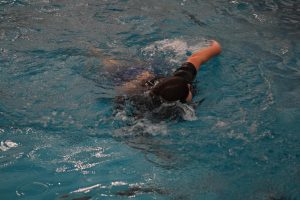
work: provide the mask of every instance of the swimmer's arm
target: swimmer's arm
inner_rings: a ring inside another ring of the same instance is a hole
[[[138,84],[136,80],[132,80],[134,81],[130,81],[125,83],[121,85],[116,87],[115,89],[116,89],[117,94],[121,95],[128,94],[126,95],[131,94],[138,89]]]
[[[218,42],[213,40],[210,46],[200,50],[197,52],[191,55],[187,60],[187,62],[189,62],[193,64],[196,68],[196,70],[199,70],[202,64],[206,62],[211,58],[221,53],[221,46]]]
[[[118,93],[124,94],[130,94],[136,92],[140,89],[142,82],[146,81],[144,80],[150,80],[148,79],[154,78],[154,74],[153,74],[148,71],[145,71],[140,74],[133,80],[127,82],[122,85],[117,87],[116,89]]]
[[[92,56],[98,58],[102,60],[103,66],[106,71],[112,72],[116,69],[114,68],[121,65],[121,62],[118,60],[111,58],[111,56],[108,56],[104,54],[102,49],[94,47],[91,47],[89,50],[89,56]]]

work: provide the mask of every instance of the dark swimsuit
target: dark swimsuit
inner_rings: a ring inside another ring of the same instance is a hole
[[[181,67],[176,70],[173,74],[173,76],[177,76],[181,77],[187,81],[187,82],[192,83],[195,78],[197,74],[197,71],[195,67],[192,63],[188,62],[184,62],[186,63],[183,63]]]

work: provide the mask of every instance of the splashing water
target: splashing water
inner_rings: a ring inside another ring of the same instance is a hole
[[[154,42],[154,43],[147,46],[142,49],[143,54],[149,56],[151,57],[149,58],[154,58],[160,55],[166,55],[165,60],[173,64],[177,64],[181,63],[185,58],[186,60],[186,55],[193,53],[198,50],[203,48],[209,46],[209,40],[203,38],[201,39],[195,39],[196,43],[196,44],[193,42],[192,46],[189,41],[185,41],[184,39],[166,39]]]
[[[12,141],[8,140],[4,141],[1,141],[0,146],[0,151],[6,151],[12,148],[18,147],[18,144]]]

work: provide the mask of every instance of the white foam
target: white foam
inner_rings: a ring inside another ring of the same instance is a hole
[[[18,144],[10,140],[5,140],[7,141],[1,141],[0,146],[0,150],[2,151],[6,151],[12,148],[15,148],[19,145]]]
[[[198,50],[203,48],[209,46],[209,41],[206,39],[201,38],[203,39],[196,39],[196,43],[194,40],[191,46],[190,44],[189,46],[188,42],[182,39],[166,39],[154,42],[154,43],[142,49],[143,53],[152,57],[157,56],[155,55],[164,53],[163,54],[167,52],[171,52],[175,53],[175,57],[173,57],[167,58],[169,62],[174,63],[180,63],[184,58],[185,60],[187,56],[186,56],[188,52],[192,53],[198,51]]]
[[[165,123],[164,122],[158,123],[160,124],[155,124],[146,119],[143,119],[139,120],[133,125],[129,127],[128,128],[128,132],[132,134],[133,133],[140,133],[140,130],[143,130],[144,133],[147,133],[155,136],[156,135],[166,135],[167,133],[167,127]]]
[[[121,181],[114,181],[116,182],[112,182],[111,185],[112,186],[121,186],[128,185],[128,183]]]
[[[223,121],[217,121],[217,124],[216,122],[215,127],[220,128],[226,127],[227,125],[228,124]]]
[[[77,190],[70,192],[73,193],[82,193],[80,192],[86,193],[90,192],[90,190],[97,188],[101,188],[101,184],[97,184],[89,187],[81,188],[80,188]]]
[[[120,111],[116,113],[115,118],[117,120],[125,121],[129,119],[128,118],[125,111]]]
[[[133,124],[129,125],[130,126],[125,126],[114,131],[114,136],[117,137],[136,136],[134,135],[146,134],[144,133],[155,136],[156,135],[166,135],[168,131],[167,126],[164,122],[158,123],[153,123],[150,121],[144,118],[142,119],[135,119]]]
[[[178,55],[185,55],[188,48],[187,42],[184,41],[179,39],[163,39],[165,40],[158,41],[144,48],[143,51],[146,52],[164,51],[173,51]]]
[[[148,134],[153,136],[160,135],[167,135],[168,133],[168,127],[166,122],[162,120],[160,123],[155,122],[154,124],[150,119],[145,118],[137,119],[133,117],[127,116],[125,111],[121,111],[116,114],[116,120],[120,120],[124,122],[128,122],[126,126],[120,127],[119,129],[115,129],[114,134],[115,137],[120,137],[133,136],[143,134]],[[184,104],[178,101],[178,102],[167,103],[163,103],[160,107],[156,108],[153,112],[157,113],[164,112],[165,107],[166,108],[175,109],[180,109],[180,117],[185,120],[188,121],[193,121],[198,119],[196,115],[196,113],[193,107],[187,104]]]
[[[183,104],[179,102],[177,102],[177,106],[181,108],[184,112],[182,114],[182,118],[185,120],[190,121],[194,121],[198,119],[196,115],[195,110],[193,109],[194,108],[186,104]]]

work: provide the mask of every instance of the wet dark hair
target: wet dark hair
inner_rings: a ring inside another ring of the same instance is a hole
[[[156,85],[151,90],[151,94],[162,97],[164,100],[169,101],[175,101],[179,100],[182,102],[186,102],[186,98],[188,97],[189,92],[188,81],[187,81],[181,77],[177,76],[172,76],[170,77],[164,78]]]

